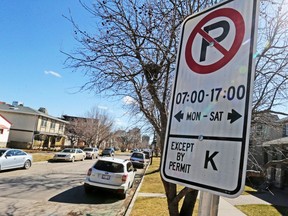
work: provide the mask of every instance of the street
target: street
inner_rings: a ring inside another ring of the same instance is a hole
[[[61,216],[66,215],[124,215],[127,207],[140,180],[142,169],[138,169],[134,185],[127,196],[126,200],[121,200],[112,194],[101,192],[98,194],[86,195],[82,185],[87,171],[96,160],[86,160],[84,161],[78,161],[74,163],[68,162],[44,162],[34,163],[32,167],[28,170],[19,169],[19,170],[4,171],[0,173],[1,177],[0,182],[0,215],[22,215],[30,216],[49,215],[57,215]]]

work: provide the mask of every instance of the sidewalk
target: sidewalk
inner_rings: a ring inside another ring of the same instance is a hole
[[[218,216],[243,216],[247,215],[243,213],[230,203],[229,202],[224,199],[226,198],[220,197],[218,209]]]
[[[245,214],[243,213],[235,207],[234,208],[233,204],[232,204],[225,200],[227,198],[220,197],[220,199],[218,209],[218,216],[245,216]],[[165,194],[151,193],[138,193],[137,196],[148,197],[161,197],[165,198],[166,197]],[[250,195],[244,195],[247,196],[252,196]]]
[[[279,206],[288,207],[288,187],[284,190],[275,188],[273,188],[269,191],[257,192],[249,192],[249,194],[243,195],[238,196],[240,197],[234,198],[220,197],[219,201],[218,210],[218,216],[243,216],[247,215],[234,206],[247,205],[252,205],[254,204]],[[137,197],[157,197],[166,198],[165,194],[161,193],[153,193],[139,192],[143,184],[145,184],[145,175],[144,175],[135,193],[127,211],[125,216],[129,216],[133,208],[134,203]]]
[[[218,209],[218,216],[243,216],[247,215],[245,214],[235,207],[235,205],[243,205],[260,204],[269,205],[277,203],[282,205],[283,206],[288,206],[288,204],[287,197],[283,196],[275,198],[274,196],[274,200],[273,203],[268,202],[257,197],[252,195],[240,195],[240,196],[236,198],[232,198],[220,197]],[[165,194],[153,193],[141,193],[136,192],[137,196],[148,197],[161,197],[165,198]],[[265,193],[266,194],[262,194],[262,196],[270,197],[268,196],[271,196]]]
[[[276,189],[274,189],[270,192],[266,192],[260,193],[256,192],[248,195],[240,195],[240,196],[236,198],[232,198],[220,197],[218,209],[218,216],[244,216],[247,214],[245,214],[235,207],[235,205],[246,205],[257,204],[272,205],[287,206],[288,208],[288,189],[284,190]],[[166,198],[165,194],[157,193],[147,193],[139,192],[140,189],[144,181],[145,176],[144,176],[136,192],[132,202],[130,206],[130,210],[127,212],[126,216],[130,216],[129,215],[133,207],[133,203],[135,202],[136,198],[141,196],[148,197],[161,197]]]

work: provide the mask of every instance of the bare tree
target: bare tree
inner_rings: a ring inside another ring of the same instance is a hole
[[[80,70],[91,79],[82,86],[82,90],[92,90],[98,93],[108,90],[112,96],[130,96],[134,102],[129,105],[133,114],[142,113],[144,117],[153,127],[159,139],[161,149],[163,149],[167,122],[168,106],[171,90],[172,79],[174,74],[179,30],[182,22],[187,16],[218,2],[211,0],[185,1],[181,0],[151,0],[147,1],[119,0],[97,0],[90,6],[81,3],[95,18],[97,28],[96,32],[89,32],[81,29],[74,20],[72,16],[66,17],[73,25],[75,29],[75,38],[79,43],[79,48],[71,53],[67,53],[67,64],[76,70]],[[264,22],[260,24],[258,53],[256,65],[257,69],[255,80],[255,91],[253,105],[253,112],[255,116],[265,112],[276,112],[272,108],[280,104],[281,99],[287,99],[285,90],[287,77],[286,70],[286,42],[281,42],[274,36],[276,31],[287,40],[284,23],[279,19],[284,15],[276,14],[277,20],[275,24],[272,18],[269,22],[267,17],[263,16]],[[191,215],[193,210],[197,195],[197,191],[186,188],[177,193],[177,185],[162,180],[166,194],[170,215]],[[272,1],[263,1],[262,10],[262,16],[268,13],[264,11]],[[182,207],[179,213],[179,201],[185,197]],[[263,46],[268,39],[268,46],[262,49]],[[270,33],[267,28],[274,26]],[[264,25],[267,20],[266,29]]]
[[[250,140],[249,162],[254,167],[253,171],[249,171],[248,175],[265,175],[267,172],[267,168],[275,165],[277,160],[270,161],[262,163],[258,163],[257,158],[257,154],[263,154],[263,149],[267,155],[271,152],[266,148],[261,147],[263,142],[281,137],[283,128],[283,122],[279,121],[277,115],[287,115],[287,105],[288,93],[287,89],[288,85],[288,27],[287,18],[288,20],[287,2],[283,0],[278,1],[264,0],[260,2],[260,12],[258,34],[257,54],[255,54],[256,62],[256,70],[253,95],[252,120],[252,130]],[[279,164],[285,164],[285,159],[278,160]],[[284,156],[283,152],[279,153]]]
[[[108,138],[109,138],[112,132],[113,121],[109,117],[106,113],[101,111],[95,107],[88,111],[85,115],[85,117],[69,117],[70,124],[67,125],[68,136],[74,145],[80,142],[84,142],[87,146],[95,146],[99,147],[104,141],[108,142]]]
[[[127,131],[123,130],[119,130],[114,133],[113,136],[120,144],[120,148],[124,150],[128,149],[135,148],[140,145],[141,141],[141,130],[138,128],[134,128]]]
[[[286,109],[287,105],[288,93],[287,89],[288,81],[288,25],[287,21],[288,17],[287,5],[284,0],[278,1],[266,1],[262,0],[260,6],[260,12],[258,34],[257,54],[255,54],[256,60],[256,72],[254,86],[253,103],[253,107],[252,111],[253,115],[252,124],[255,118],[257,123],[262,119],[258,117],[263,113],[270,113],[286,115],[287,113],[279,111],[281,107]]]
[[[127,137],[127,132],[123,130],[119,131],[116,131],[114,134],[114,136],[118,143],[119,141],[120,145],[121,151],[126,151],[129,147],[130,142],[128,136]]]
[[[86,137],[86,140],[89,145],[100,147],[102,143],[109,142],[109,137],[110,137],[112,133],[113,121],[108,115],[108,114],[103,111],[100,110],[96,107],[94,107],[89,111],[85,115],[87,123],[84,134],[84,137]]]
[[[75,38],[80,44],[80,48],[71,54],[65,53],[68,55],[67,62],[72,68],[84,70],[86,76],[90,76],[90,81],[83,85],[83,90],[93,90],[97,92],[102,92],[108,90],[114,95],[121,96],[130,96],[136,102],[130,106],[134,114],[141,112],[148,121],[154,128],[160,139],[160,148],[163,149],[167,121],[168,103],[170,98],[171,86],[175,65],[177,46],[177,36],[179,32],[181,23],[187,16],[216,2],[211,0],[202,1],[164,0],[137,1],[129,0],[106,0],[104,1],[96,0],[91,7],[84,4],[82,4],[96,19],[98,29],[96,33],[92,34],[85,31],[76,24],[71,16],[66,18],[71,21],[75,28]],[[170,215],[179,215],[179,202],[184,196],[185,198],[182,208],[182,214],[192,213],[198,192],[191,189],[185,188],[178,193],[176,185],[162,180],[166,193],[169,210]]]

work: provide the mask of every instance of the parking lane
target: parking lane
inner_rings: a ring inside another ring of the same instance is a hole
[[[86,160],[73,163],[69,162],[45,163],[34,163],[32,167],[28,170],[17,170],[0,172],[0,215],[24,215],[28,216],[33,215],[71,215],[71,213],[87,215],[122,215],[134,193],[137,182],[133,188],[128,193],[126,200],[121,200],[111,194],[94,194],[90,196],[86,195],[83,188],[83,182],[87,171],[93,164],[96,160]],[[142,169],[137,171],[141,173]],[[14,214],[6,214],[12,212]]]

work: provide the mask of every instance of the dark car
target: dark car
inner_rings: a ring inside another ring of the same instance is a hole
[[[142,152],[135,152],[131,155],[130,159],[134,167],[139,168],[144,168],[149,162],[149,158],[147,159],[146,155]]]
[[[150,159],[152,156],[152,151],[150,150],[143,150],[143,152],[146,156],[146,159]]]
[[[101,156],[111,156],[109,157],[114,156],[115,152],[114,148],[110,147],[111,148],[106,148],[102,151]]]

